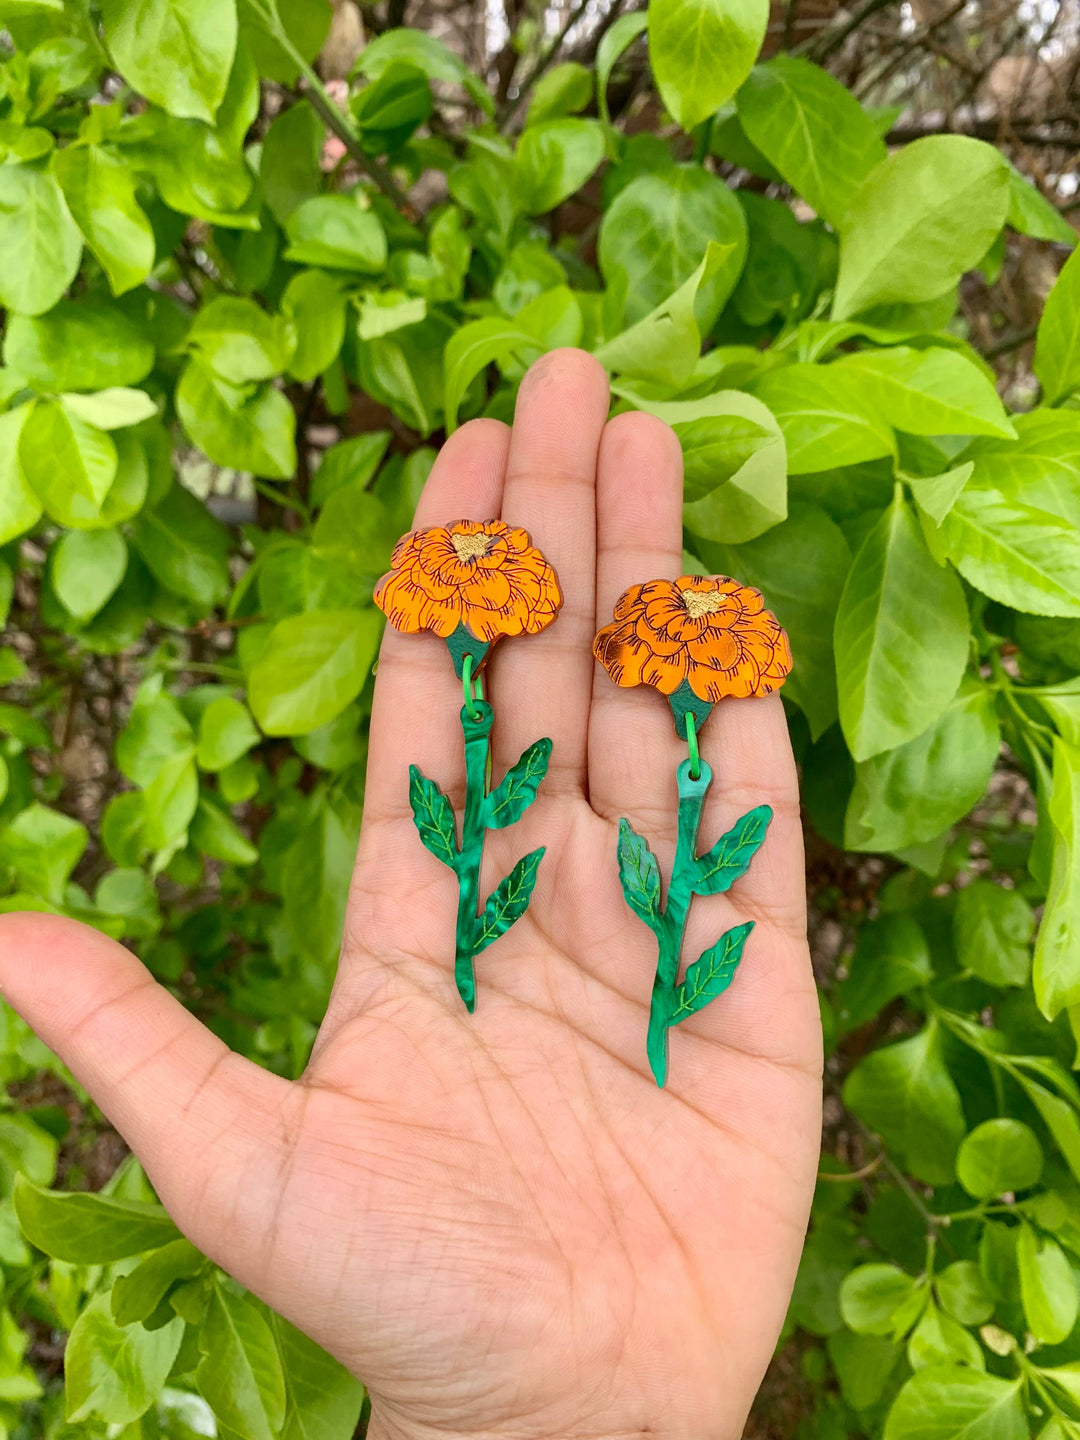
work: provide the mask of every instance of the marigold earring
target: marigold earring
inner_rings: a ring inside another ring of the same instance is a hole
[[[658,942],[658,964],[652,993],[647,1040],[647,1056],[658,1087],[665,1084],[668,1067],[668,1030],[721,994],[731,983],[753,921],[730,928],[688,968],[682,983],[676,983],[686,920],[693,895],[714,895],[726,891],[746,870],[764,839],[773,811],[765,804],[750,811],[705,854],[697,854],[697,835],[712,772],[698,753],[698,731],[717,702],[726,697],[761,697],[779,688],[793,665],[787,636],[757,590],[725,577],[684,576],[676,581],[656,580],[632,586],[617,600],[613,622],[596,633],[593,654],[615,683],[624,687],[649,684],[668,698],[678,735],[688,743],[689,756],[677,768],[678,810],[677,848],[665,906],[661,906],[660,871],[654,854],[625,818],[621,820],[617,857],[625,903],[651,928]]]
[[[412,634],[430,630],[446,641],[465,695],[460,720],[465,738],[466,794],[460,845],[450,801],[415,765],[410,766],[410,801],[421,842],[435,857],[454,871],[459,887],[454,973],[458,991],[470,1014],[476,1006],[474,958],[508,929],[528,908],[544,846],[523,857],[478,910],[478,889],[484,832],[515,823],[533,801],[546,773],[553,742],[545,737],[530,746],[493,791],[488,790],[493,707],[482,696],[482,672],[492,645],[501,637],[536,634],[554,621],[563,599],[555,572],[525,531],[498,520],[468,521],[412,532],[399,539],[391,559],[392,568],[376,585],[373,599],[396,629]]]

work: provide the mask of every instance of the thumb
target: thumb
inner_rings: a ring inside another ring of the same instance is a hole
[[[89,927],[63,917],[34,913],[0,914],[0,994],[64,1062],[135,1151],[167,1209],[192,1242],[240,1279],[259,1270],[259,1249],[266,1243],[283,1140],[290,1084],[234,1053],[183,1007],[127,949]]]

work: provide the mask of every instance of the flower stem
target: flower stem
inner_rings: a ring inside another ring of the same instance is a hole
[[[458,867],[459,898],[456,935],[455,980],[459,994],[470,1014],[475,1010],[476,996],[474,959],[477,943],[478,894],[485,823],[484,816],[490,733],[494,717],[491,705],[477,700],[474,704],[474,718],[470,718],[468,705],[461,707],[460,718],[464,737],[466,772],[466,793]]]
[[[666,1081],[668,1065],[668,1036],[682,945],[697,866],[697,839],[705,798],[711,782],[711,769],[702,760],[697,780],[691,777],[691,762],[687,759],[676,771],[679,797],[677,846],[667,898],[658,935],[658,961],[651,1000],[647,1042],[648,1059],[657,1085],[663,1087]]]

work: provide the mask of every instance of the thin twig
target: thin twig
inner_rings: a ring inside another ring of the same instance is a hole
[[[807,53],[820,63],[842,45],[851,34],[856,30],[873,14],[891,4],[894,0],[865,0],[864,4],[843,24],[827,30],[799,45],[792,54]]]
[[[990,360],[1016,349],[1035,338],[1038,328],[1038,324],[1032,324],[991,346],[982,352],[985,359]]]

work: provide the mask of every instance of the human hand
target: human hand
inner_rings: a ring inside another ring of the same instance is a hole
[[[539,360],[522,383],[513,430],[486,419],[461,427],[440,452],[417,511],[417,526],[501,515],[526,529],[558,570],[566,605],[542,635],[500,642],[488,666],[495,779],[541,734],[555,743],[539,798],[513,828],[487,837],[484,892],[528,849],[548,847],[528,913],[477,962],[478,1009],[468,1016],[452,982],[455,880],[419,843],[407,798],[410,761],[445,788],[459,814],[464,785],[457,682],[441,640],[386,632],[375,693],[364,820],[337,981],[307,1072],[292,1084],[229,1052],[122,947],[78,923],[37,913],[0,916],[0,983],[5,997],[68,1064],[136,1151],[171,1215],[197,1246],[353,1370],[372,1392],[372,1439],[666,1436],[673,1440],[737,1437],[779,1333],[801,1249],[819,1147],[821,1037],[805,932],[804,877],[795,770],[779,698],[720,702],[701,735],[715,778],[701,830],[707,845],[754,804],[770,803],[775,819],[749,873],[728,894],[693,905],[684,953],[692,956],[730,924],[757,921],[735,980],[724,996],[672,1032],[669,1083],[657,1089],[644,1050],[656,941],[624,903],[616,867],[618,817],[627,815],[670,873],[676,822],[675,768],[686,753],[656,692],[618,690],[591,657],[592,634],[631,582],[681,574],[681,451],[670,429],[643,413],[607,420],[608,392],[602,369],[582,351],[556,351]]]

